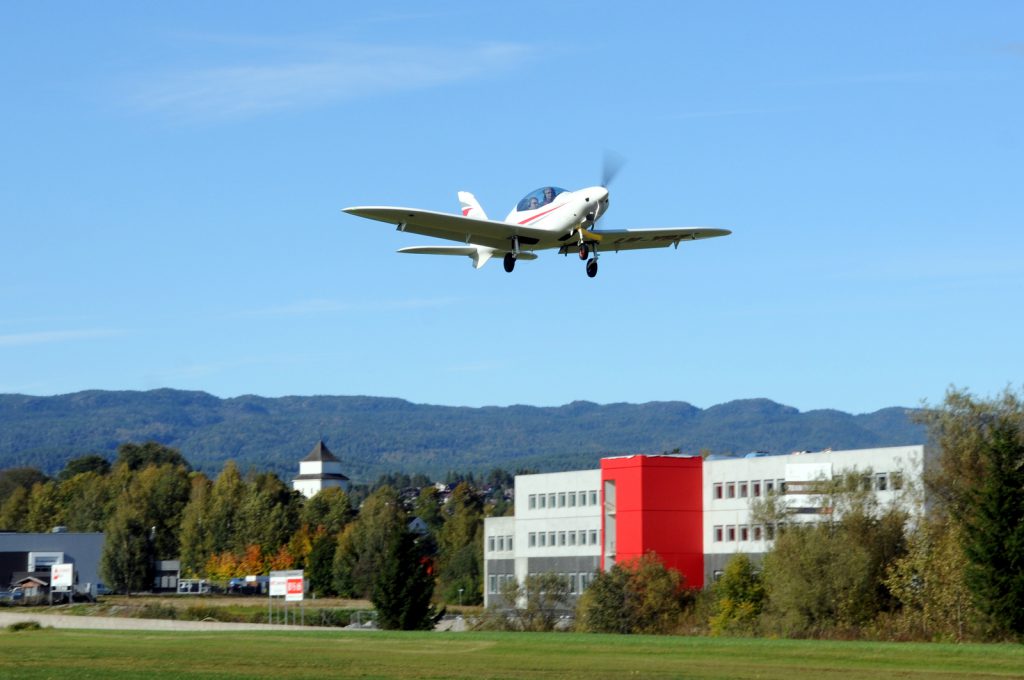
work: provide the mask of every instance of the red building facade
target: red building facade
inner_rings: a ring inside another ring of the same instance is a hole
[[[677,570],[685,577],[685,587],[702,588],[704,584],[703,506],[702,458],[665,455],[638,455],[601,459],[602,535],[601,565],[607,569],[617,562],[627,562],[653,550],[666,566]]]

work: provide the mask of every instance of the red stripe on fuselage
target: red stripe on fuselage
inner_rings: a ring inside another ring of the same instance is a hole
[[[530,217],[518,223],[519,225],[523,225],[546,215],[556,210],[566,204],[562,204],[554,207],[546,211]]]

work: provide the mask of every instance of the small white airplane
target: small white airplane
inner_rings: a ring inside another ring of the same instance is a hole
[[[600,230],[593,228],[609,207],[609,192],[606,186],[593,186],[573,192],[549,185],[532,191],[519,201],[504,221],[490,220],[473,195],[464,191],[457,192],[463,215],[400,207],[362,206],[343,208],[344,212],[361,217],[397,225],[397,230],[465,243],[460,246],[419,246],[400,248],[399,253],[469,256],[477,270],[494,256],[502,256],[506,272],[512,272],[517,261],[537,259],[536,250],[555,249],[564,256],[574,249],[585,263],[588,277],[596,277],[598,252],[603,252],[675,246],[681,242],[728,235],[730,230],[699,227]]]

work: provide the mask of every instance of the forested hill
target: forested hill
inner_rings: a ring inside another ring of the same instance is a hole
[[[354,396],[327,396],[266,398],[251,396],[223,399],[201,392],[164,389],[149,391],[89,391],[50,397],[0,395],[0,468],[31,465],[53,475],[70,459],[90,452],[112,457],[119,443],[153,440],[178,448],[196,468],[215,474],[226,459],[234,459],[242,469],[271,470],[288,480],[297,473],[297,463],[322,435],[354,482],[371,481],[383,472],[422,472],[437,476],[449,470],[486,471],[495,467],[548,471],[594,467],[602,455],[672,451],[728,453],[858,448],[923,443],[924,431],[909,420],[907,408],[888,408],[870,414],[854,415],[832,410],[801,411],[763,399],[741,400],[701,409],[684,402],[621,403],[604,405],[578,401],[559,407],[520,406],[471,408],[414,404],[400,399]]]

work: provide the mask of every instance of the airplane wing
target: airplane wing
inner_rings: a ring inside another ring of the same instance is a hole
[[[520,236],[520,244],[525,250],[543,240],[551,240],[551,232],[522,225],[465,217],[453,214],[401,207],[371,206],[344,207],[344,212],[360,217],[398,225],[399,230],[458,242],[482,245],[505,251],[510,250],[510,239],[515,235]]]
[[[663,247],[671,245],[677,246],[681,242],[728,235],[732,234],[730,230],[701,227],[680,227],[676,228],[654,228],[646,229],[590,230],[589,234],[598,237],[598,247],[601,252]]]

